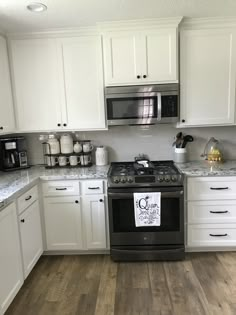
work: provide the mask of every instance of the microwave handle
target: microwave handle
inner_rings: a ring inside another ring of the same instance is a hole
[[[157,93],[157,121],[161,121],[162,104],[161,97],[161,93]]]

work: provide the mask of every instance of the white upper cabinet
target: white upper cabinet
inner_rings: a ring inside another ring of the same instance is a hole
[[[180,96],[181,108],[181,127],[188,126],[227,125],[234,124],[235,120],[235,89],[236,61],[235,32],[233,29],[220,27],[209,29],[186,29],[181,31],[181,38],[180,45],[181,49],[180,62],[180,80],[181,92]]]
[[[137,55],[138,49],[140,45],[140,39],[137,33],[130,32],[124,31],[122,32],[111,33],[104,36],[104,55],[105,77],[106,85],[119,84],[129,84],[138,83],[141,79],[141,65],[139,62],[139,56]]]
[[[144,32],[142,38],[142,44],[140,49],[144,50],[141,55],[142,57],[141,61],[143,64],[142,68],[143,82],[148,82],[152,83],[159,82],[177,82],[178,80],[177,63],[178,65],[177,52],[177,38],[176,29],[162,29],[160,30]]]
[[[90,35],[88,36],[77,36],[70,38],[26,39],[11,39],[11,45],[16,106],[17,110],[18,126],[19,131],[56,130],[74,130],[105,129],[104,91],[101,36]]]
[[[67,129],[94,129],[105,128],[104,94],[102,55],[102,44],[100,36],[80,36],[82,37],[66,38],[58,40],[61,49],[63,61],[64,76],[66,103],[66,107],[63,113],[63,121],[67,121]]]
[[[107,86],[112,85],[122,85],[158,83],[178,82],[178,70],[177,27],[180,20],[175,19],[174,23],[168,24],[148,25],[141,26],[137,24],[136,27],[130,28],[128,25],[125,30],[125,23],[122,28],[117,27],[109,30],[109,28],[105,29],[103,33],[104,58],[105,76],[105,83]]]
[[[24,40],[11,40],[11,46],[13,73],[15,93],[15,99],[17,114],[18,129],[21,131],[31,131],[57,129],[57,124],[61,123],[61,103],[59,72],[59,66],[57,54],[57,42],[53,39],[28,39]]]
[[[6,133],[14,131],[15,127],[15,121],[13,107],[12,93],[10,76],[9,69],[9,65],[8,58],[6,41],[4,37],[0,36],[0,133]]]

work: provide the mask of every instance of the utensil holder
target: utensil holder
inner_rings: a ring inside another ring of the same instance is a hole
[[[174,162],[177,163],[183,163],[187,162],[187,149],[185,148],[175,148],[174,155]]]

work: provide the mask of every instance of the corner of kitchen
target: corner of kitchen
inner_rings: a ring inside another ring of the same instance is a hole
[[[160,0],[147,6],[132,4],[132,0],[120,3],[113,1],[108,8],[105,0],[99,4],[74,3],[67,7],[64,0],[54,3],[25,3],[12,0],[11,4],[0,5],[0,12],[4,17],[0,25],[0,315],[56,314],[63,315],[113,315],[160,314],[183,315],[236,314],[233,292],[236,290],[235,272],[236,252],[236,120],[235,112],[236,62],[236,6],[228,1],[224,6],[211,3],[209,12],[206,7],[194,6],[194,1],[190,0],[189,6],[166,1],[170,6],[164,8]],[[160,12],[160,16],[153,16],[152,12]]]

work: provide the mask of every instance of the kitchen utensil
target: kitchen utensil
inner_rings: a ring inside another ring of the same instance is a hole
[[[100,166],[107,165],[108,163],[108,152],[106,148],[107,147],[101,146],[100,146],[96,148],[95,157],[96,161],[96,165]]]
[[[181,147],[181,148],[185,148],[188,142],[193,142],[194,140],[194,139],[191,135],[187,135],[183,137],[183,141]]]
[[[181,147],[183,137],[182,139],[182,135],[183,136],[182,132],[179,132],[176,136],[176,140],[174,142],[172,146],[176,146],[177,148]]]

